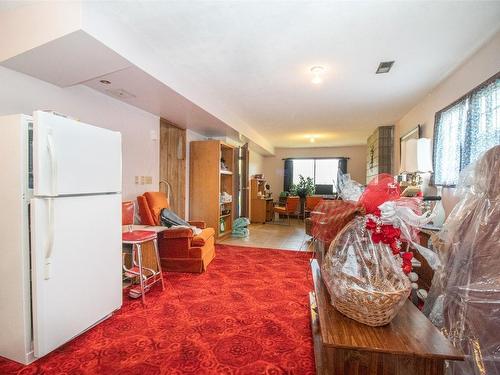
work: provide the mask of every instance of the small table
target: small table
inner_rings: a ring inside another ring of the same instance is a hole
[[[384,327],[371,327],[355,321],[338,312],[330,303],[330,297],[321,278],[319,266],[316,260],[311,263],[314,285],[314,292],[310,292],[311,320],[317,374],[350,375],[368,374],[373,375],[439,375],[444,373],[444,360],[464,360],[463,353],[456,349],[426,317],[408,300],[393,321]]]

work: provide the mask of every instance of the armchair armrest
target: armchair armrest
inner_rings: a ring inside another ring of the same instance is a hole
[[[188,221],[189,224],[195,226],[200,229],[205,229],[206,227],[206,223],[203,221]]]
[[[167,239],[184,238],[192,238],[193,236],[193,232],[191,228],[183,227],[176,227],[172,228],[169,228],[161,232],[162,239],[163,238]]]

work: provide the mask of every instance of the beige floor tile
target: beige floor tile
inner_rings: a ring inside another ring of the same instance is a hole
[[[311,251],[312,247],[310,244],[310,237],[305,234],[304,224],[302,221],[292,220],[290,226],[286,225],[272,224],[251,224],[249,227],[250,234],[248,238],[235,238],[228,236],[217,243],[232,245],[270,248],[292,250]]]

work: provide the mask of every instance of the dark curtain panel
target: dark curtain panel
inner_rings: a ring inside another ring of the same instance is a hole
[[[342,174],[346,174],[347,172],[347,161],[349,160],[342,158],[344,159],[339,159],[339,170]]]
[[[291,159],[285,159],[284,164],[284,184],[283,191],[289,191],[293,183],[293,160]]]
[[[343,159],[339,159],[338,166],[338,172],[336,184],[336,191],[339,192],[340,190],[340,176],[347,174],[347,165],[348,159],[342,158]]]

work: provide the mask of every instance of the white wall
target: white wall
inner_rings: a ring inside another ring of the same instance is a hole
[[[434,127],[434,119],[435,113],[447,106],[496,73],[500,71],[500,31],[488,42],[437,86],[423,99],[396,123],[396,139],[418,125],[423,125],[423,137],[432,138]],[[396,144],[396,164],[399,168],[399,140]]]
[[[264,157],[258,153],[250,149],[249,152],[249,176],[251,177],[256,174],[260,174],[265,172],[263,170],[264,168]]]
[[[366,179],[366,144],[359,146],[337,147],[303,148],[275,148],[275,156],[267,156],[263,158],[263,171],[267,180],[270,185],[275,197],[283,190],[284,163],[283,158],[306,157],[348,157],[347,169],[353,179],[364,184]]]
[[[0,115],[14,114],[19,113],[30,114],[35,110],[53,110],[94,125],[122,132],[123,166],[123,199],[134,199],[145,191],[158,189],[159,161],[159,146],[158,141],[152,141],[150,135],[151,130],[159,134],[159,118],[151,114],[97,92],[85,86],[80,85],[64,89],[8,69],[0,67]],[[153,181],[152,185],[136,185],[134,176],[153,176]]]
[[[399,142],[399,137],[418,125],[419,124],[423,126],[423,137],[432,138],[433,136],[435,113],[447,106],[490,77],[500,71],[500,31],[488,42],[437,86],[411,110],[396,123],[395,132],[395,154],[396,170],[398,170],[400,161]],[[447,214],[452,210],[457,198],[453,196],[453,189],[446,189],[443,193],[443,205]]]

